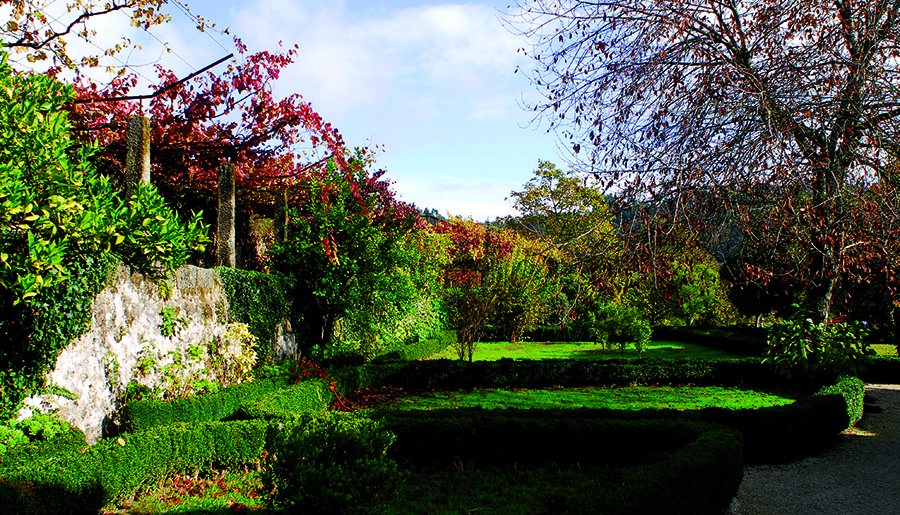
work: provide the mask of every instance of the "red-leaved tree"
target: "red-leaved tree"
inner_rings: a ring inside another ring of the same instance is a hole
[[[346,149],[341,135],[305,102],[298,93],[278,100],[271,91],[274,82],[296,54],[296,47],[284,53],[259,52],[251,55],[240,40],[235,37],[240,59],[230,63],[221,75],[209,71],[183,83],[170,71],[157,66],[159,80],[158,89],[169,88],[153,98],[141,101],[107,100],[128,96],[137,83],[136,76],[120,77],[104,87],[83,77],[76,85],[77,101],[72,106],[72,120],[82,142],[96,141],[103,149],[101,168],[120,178],[125,159],[125,127],[128,117],[142,115],[150,118],[152,180],[180,212],[203,209],[208,222],[214,227],[217,171],[223,161],[235,163],[238,207],[238,238],[244,240],[244,255],[252,254],[255,246],[248,238],[250,217],[254,214],[270,214],[273,191],[293,185],[302,178],[324,173],[326,161],[332,160],[339,166],[345,165]],[[255,255],[243,259],[251,267]]]

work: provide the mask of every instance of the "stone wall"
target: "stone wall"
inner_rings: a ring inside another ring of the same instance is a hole
[[[94,300],[91,327],[87,332],[69,344],[58,358],[48,382],[74,393],[77,399],[71,400],[63,396],[45,394],[27,399],[20,416],[25,417],[33,410],[57,410],[60,417],[83,430],[89,442],[95,442],[103,435],[104,429],[116,424],[118,408],[127,385],[133,381],[152,387],[160,384],[164,367],[173,362],[173,354],[182,352],[194,343],[204,348],[224,335],[229,309],[227,298],[222,282],[214,270],[188,266],[181,268],[167,281],[171,288],[170,295],[161,295],[159,284],[148,280],[124,265],[119,265],[108,285]],[[275,352],[277,356],[294,355],[296,346],[286,321],[276,332]],[[169,336],[163,335],[164,309],[174,314],[176,334]],[[195,364],[193,369],[206,368],[204,364]],[[178,370],[182,374],[189,374],[191,369]]]

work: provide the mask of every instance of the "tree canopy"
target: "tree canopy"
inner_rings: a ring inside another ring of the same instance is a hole
[[[664,205],[669,224],[682,223],[701,233],[704,222],[719,221],[724,210],[735,223],[754,227],[772,240],[797,240],[810,251],[806,277],[810,303],[820,318],[828,318],[838,274],[853,271],[850,265],[877,254],[884,271],[898,260],[894,224],[878,232],[866,223],[873,218],[889,219],[895,215],[879,198],[876,185],[886,182],[898,155],[897,132],[900,127],[899,2],[873,1],[756,0],[752,1],[648,0],[603,2],[538,0],[524,4],[506,19],[534,43],[528,54],[536,61],[532,79],[545,98],[531,107],[568,141],[581,166],[632,200]]]

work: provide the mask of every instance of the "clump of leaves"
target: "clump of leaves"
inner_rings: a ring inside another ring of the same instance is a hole
[[[0,456],[17,447],[32,441],[48,441],[72,427],[67,423],[49,414],[36,413],[31,417],[21,420],[11,419],[0,426]]]
[[[788,378],[797,377],[810,377],[820,375],[837,376],[846,374],[855,376],[871,362],[871,356],[876,354],[875,350],[870,348],[865,338],[868,333],[867,323],[855,321],[851,322],[816,323],[807,314],[801,313],[786,323],[770,327],[768,344],[764,361],[773,365],[778,372]]]

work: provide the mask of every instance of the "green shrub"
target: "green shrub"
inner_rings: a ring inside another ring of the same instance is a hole
[[[11,450],[30,441],[27,435],[20,429],[9,424],[0,426],[0,457]]]
[[[264,488],[266,492],[274,492],[269,500],[274,506],[304,513],[329,515],[381,513],[389,506],[400,484],[401,475],[396,463],[384,456],[395,437],[374,421],[349,414],[338,414],[327,417],[302,419],[300,423],[288,426],[276,436],[264,476]]]
[[[28,418],[21,420],[12,419],[0,426],[0,456],[18,447],[30,442],[55,440],[57,436],[67,432],[73,427],[69,424],[51,415],[38,413]]]
[[[871,361],[871,356],[876,354],[874,350],[870,349],[865,339],[867,328],[859,322],[847,323],[815,324],[812,319],[801,314],[785,324],[772,327],[769,333],[769,341],[764,362],[773,364],[778,372],[789,378],[793,376],[812,377],[819,375],[834,377],[844,374],[858,375]]]
[[[642,319],[641,313],[637,308],[612,303],[601,306],[595,313],[595,321],[591,331],[594,340],[601,343],[605,346],[617,346],[621,349],[623,359],[625,349],[627,344],[632,344],[638,353],[639,359],[651,339],[652,329],[648,323]]]

